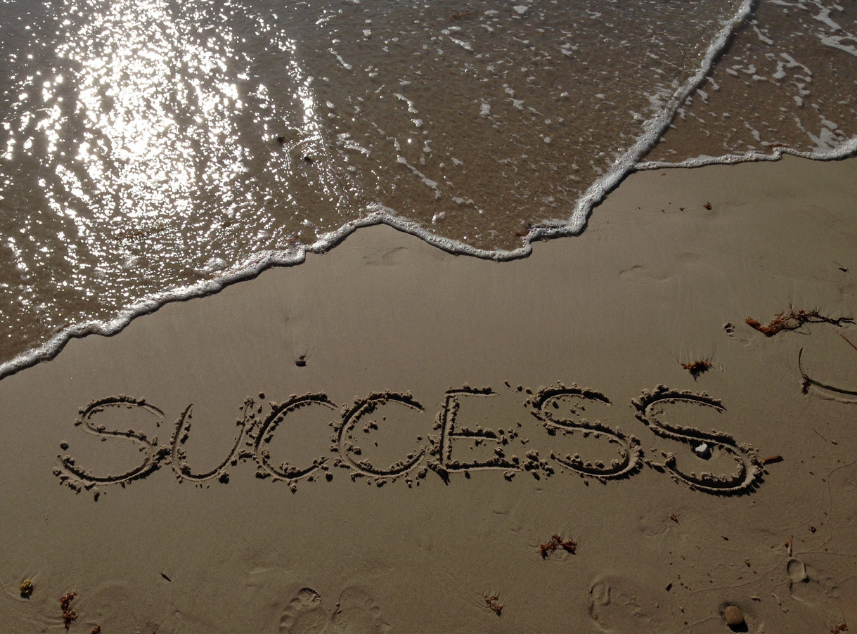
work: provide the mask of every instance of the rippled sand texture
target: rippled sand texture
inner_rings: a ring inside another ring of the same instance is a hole
[[[857,135],[857,3],[826,0],[813,2],[788,2],[777,0],[762,0],[756,9],[754,19],[747,21],[736,33],[731,45],[702,86],[679,112],[673,127],[647,157],[648,161],[677,162],[723,156],[770,155],[777,149],[825,156],[840,150]]]
[[[487,249],[518,247],[530,224],[568,220],[580,195],[645,131],[645,125],[697,68],[712,38],[738,7],[734,0],[638,3],[628,6],[597,0],[511,4],[318,1],[286,4],[261,1],[237,3],[69,0],[59,7],[18,1],[0,4],[0,79],[3,93],[0,176],[0,319],[7,327],[0,353],[4,360],[47,339],[70,324],[110,319],[141,298],[210,280],[266,251],[282,251],[312,243],[378,203],[436,232]]]

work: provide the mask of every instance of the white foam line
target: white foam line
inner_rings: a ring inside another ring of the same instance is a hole
[[[545,238],[579,233],[584,227],[592,208],[625,178],[651,149],[670,125],[678,109],[691,94],[701,85],[712,68],[716,59],[726,46],[733,32],[746,18],[751,12],[753,0],[744,0],[738,10],[724,26],[710,45],[696,73],[678,89],[660,113],[644,125],[648,129],[627,152],[618,159],[609,172],[590,187],[579,202],[567,228],[559,228],[554,232],[547,232],[536,237]]]
[[[825,161],[838,160],[857,155],[857,135],[837,148],[826,152],[805,152],[786,147],[775,147],[771,154],[752,152],[741,154],[728,154],[717,157],[707,156],[702,156],[678,162],[658,161],[642,161],[636,164],[634,169],[640,171],[647,170],[673,168],[689,168],[720,164],[729,165],[747,162],[778,161],[785,155],[791,155],[812,160]]]
[[[739,9],[720,31],[709,47],[696,73],[678,89],[660,113],[646,123],[644,133],[631,148],[618,159],[608,173],[592,184],[578,202],[570,218],[566,221],[533,227],[525,238],[523,246],[514,250],[484,250],[430,233],[418,223],[398,217],[394,211],[379,204],[369,205],[365,216],[345,224],[335,231],[325,234],[314,244],[291,250],[259,253],[225,270],[218,279],[151,295],[122,310],[117,317],[107,322],[91,321],[64,329],[41,346],[0,365],[0,379],[57,355],[71,338],[95,334],[107,336],[120,332],[137,316],[153,312],[165,303],[209,295],[217,292],[227,285],[254,277],[269,267],[295,265],[305,261],[307,253],[324,253],[335,246],[358,228],[384,223],[400,231],[414,235],[435,246],[449,252],[498,261],[507,261],[528,256],[532,251],[532,243],[536,241],[581,234],[592,208],[627,175],[667,129],[678,108],[703,81],[734,30],[750,13],[752,0],[743,0]]]

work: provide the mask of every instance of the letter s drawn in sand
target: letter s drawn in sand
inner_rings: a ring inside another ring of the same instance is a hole
[[[618,445],[619,458],[608,465],[586,462],[576,455],[563,458],[552,453],[551,457],[565,467],[581,475],[597,478],[601,480],[625,478],[637,472],[642,465],[642,453],[639,440],[635,437],[624,433],[619,429],[614,430],[600,421],[590,422],[585,419],[575,420],[555,417],[548,405],[556,406],[559,399],[571,397],[577,399],[588,400],[610,405],[610,400],[603,394],[590,388],[580,388],[574,384],[570,387],[559,384],[554,386],[539,389],[530,402],[533,408],[531,412],[534,417],[542,422],[549,434],[559,432],[571,434],[575,429],[593,433],[596,438],[602,435],[609,437],[609,443]]]
[[[105,438],[124,438],[135,444],[144,454],[142,463],[130,470],[118,475],[98,476],[77,465],[75,459],[69,456],[60,457],[60,465],[54,469],[54,473],[62,482],[78,493],[83,488],[88,490],[103,484],[124,484],[142,478],[159,469],[161,461],[168,455],[169,447],[156,447],[155,442],[150,441],[145,433],[132,431],[107,430],[105,426],[94,424],[93,417],[112,408],[120,408],[137,409],[156,418],[158,426],[164,420],[164,413],[158,408],[146,403],[144,399],[139,399],[125,395],[121,395],[94,400],[80,411],[74,426],[81,426],[87,433]]]
[[[739,444],[731,435],[713,430],[707,433],[691,427],[683,427],[661,421],[657,405],[684,402],[713,408],[719,412],[726,411],[721,402],[703,393],[672,390],[660,384],[652,392],[644,391],[638,399],[632,400],[632,405],[636,410],[636,417],[659,436],[688,444],[708,443],[730,454],[738,464],[736,472],[730,475],[721,476],[705,473],[698,475],[681,471],[676,464],[676,456],[672,453],[664,453],[665,462],[661,464],[646,460],[647,464],[659,471],[668,470],[674,479],[682,481],[693,489],[713,494],[730,495],[751,492],[761,481],[763,472],[755,450],[748,445]]]

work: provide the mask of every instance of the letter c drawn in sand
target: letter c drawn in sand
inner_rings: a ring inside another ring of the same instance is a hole
[[[255,437],[253,443],[255,460],[260,468],[256,476],[262,478],[272,476],[276,479],[286,480],[294,487],[294,481],[309,476],[319,469],[327,471],[327,464],[329,457],[322,456],[315,459],[309,465],[296,467],[284,462],[277,466],[270,464],[270,452],[262,445],[270,442],[278,426],[285,421],[287,416],[303,408],[319,405],[335,411],[336,407],[324,393],[312,393],[299,396],[292,396],[285,403],[275,406],[272,411],[261,424],[258,430],[252,433]]]
[[[408,393],[378,392],[356,401],[351,407],[344,410],[341,424],[337,429],[337,446],[341,457],[352,470],[351,476],[352,480],[362,476],[375,478],[379,486],[388,479],[394,480],[406,474],[420,462],[426,453],[426,445],[414,452],[410,452],[403,460],[398,461],[386,469],[378,468],[366,459],[357,459],[361,451],[355,444],[353,432],[357,423],[364,417],[372,413],[379,407],[388,403],[398,403],[412,410],[424,411],[424,407]]]

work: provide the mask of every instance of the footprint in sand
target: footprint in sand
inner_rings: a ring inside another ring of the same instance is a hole
[[[787,571],[789,578],[789,592],[793,599],[810,606],[822,605],[834,603],[839,594],[838,586],[835,580],[796,558],[792,558],[787,565]]]
[[[343,591],[339,599],[339,606],[333,617],[334,624],[340,634],[386,634],[391,630],[390,626],[381,619],[381,610],[375,603],[371,596],[357,588],[350,588]]]
[[[610,580],[603,579],[595,582],[589,591],[589,606],[588,610],[591,622],[597,631],[607,634],[646,631],[661,624],[652,615],[652,608],[656,607],[652,601],[648,601],[628,588],[630,581],[624,580],[621,588]]]
[[[310,588],[302,588],[284,610],[280,623],[280,633],[285,634],[320,634],[326,630],[330,622],[328,615],[321,606],[321,598],[319,594]]]

